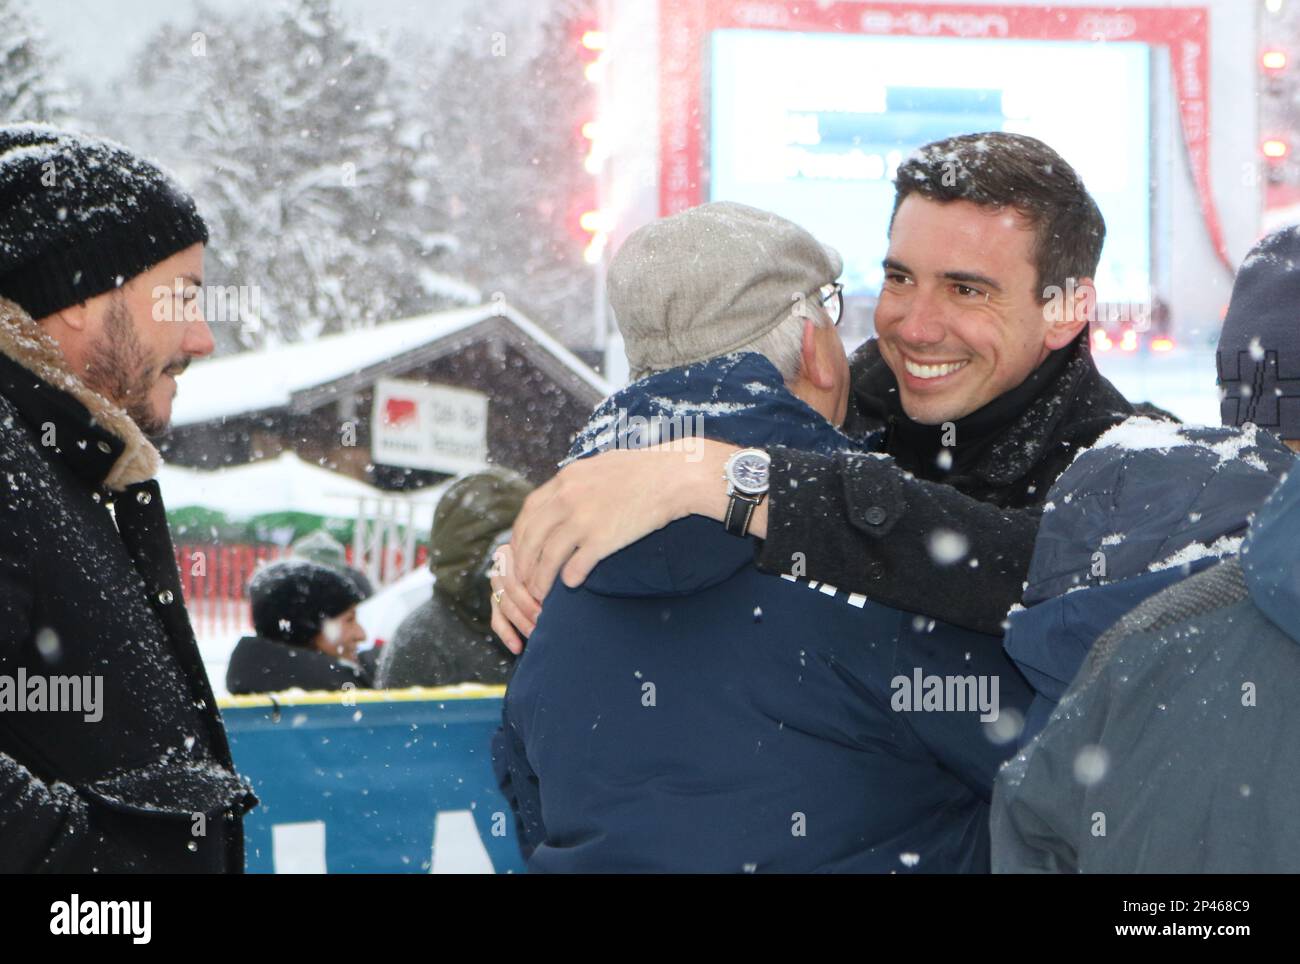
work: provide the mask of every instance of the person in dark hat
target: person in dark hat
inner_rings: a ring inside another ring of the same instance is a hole
[[[97,707],[47,706],[44,712],[20,712],[0,700],[0,872],[154,873],[241,872],[244,867],[243,815],[257,800],[237,773],[185,607],[156,472],[160,456],[148,437],[166,428],[180,373],[214,348],[200,297],[207,230],[193,200],[167,173],[119,144],[40,124],[0,126],[0,481],[0,670],[8,679],[91,680],[102,688]]]
[[[1221,422],[1226,426],[1240,426],[1250,422],[1272,433],[1294,451],[1300,451],[1300,320],[1300,227],[1290,227],[1266,236],[1248,253],[1237,274],[1217,348],[1217,369],[1221,400]]]
[[[320,563],[341,573],[355,585],[363,598],[367,599],[374,595],[373,584],[365,573],[348,563],[345,547],[325,529],[321,528],[299,538],[291,546],[291,557],[306,559]],[[372,647],[359,651],[356,656],[356,661],[371,679],[375,678],[382,646],[381,642]]]
[[[250,580],[249,589],[255,635],[242,638],[233,652],[227,669],[227,689],[233,694],[272,692],[293,688],[308,690],[339,690],[349,684],[357,688],[370,688],[374,682],[357,661],[357,645],[366,639],[364,628],[356,621],[356,606],[367,597],[345,572],[305,559],[287,559],[267,565]]]
[[[124,412],[146,436],[160,435],[169,423],[178,377],[194,359],[210,354],[215,346],[202,311],[203,255],[209,233],[193,201],[162,169],[111,142],[37,124],[0,128],[0,297],[5,298],[10,327],[40,332],[42,347],[52,340],[62,357],[54,365]],[[158,456],[132,437],[116,467],[119,475],[152,477]]]

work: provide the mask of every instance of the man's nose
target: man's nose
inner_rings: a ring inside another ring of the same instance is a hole
[[[197,319],[187,322],[187,329],[181,347],[187,355],[200,358],[210,355],[215,350],[215,341],[211,330],[204,317],[200,315]]]
[[[899,338],[910,345],[925,346],[938,344],[944,340],[945,332],[939,307],[931,297],[918,292],[905,306],[903,315],[896,330]]]

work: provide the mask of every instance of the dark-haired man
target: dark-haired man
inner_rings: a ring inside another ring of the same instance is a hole
[[[955,137],[923,147],[900,165],[876,326],[878,337],[854,354],[848,432],[883,424],[878,455],[822,455],[772,447],[770,474],[749,519],[748,531],[764,539],[757,564],[768,572],[795,572],[895,607],[1000,636],[1006,611],[1019,600],[1046,491],[1079,450],[1133,412],[1131,406],[1095,368],[1088,349],[1086,311],[1106,229],[1100,212],[1073,168],[1048,146],[1023,134],[989,133]],[[731,501],[722,469],[735,447],[706,441],[701,459],[689,463],[672,450],[614,451],[570,465],[529,497],[514,529],[504,573],[494,577],[494,627],[509,646],[523,647],[515,626],[527,636],[556,575],[577,586],[599,560],[675,519],[694,514],[725,520]],[[1063,307],[1053,295],[1073,289],[1078,303]],[[628,358],[633,371],[646,367],[642,359]]]
[[[0,126],[0,475],[7,483],[0,498],[0,691],[16,679],[47,689],[83,679],[103,689],[100,713],[89,717],[66,705],[17,706],[0,694],[0,873],[33,872],[117,873],[243,872],[243,814],[257,801],[238,775],[186,611],[158,481],[159,454],[147,436],[167,428],[179,377],[192,360],[212,353],[214,343],[199,301],[207,230],[192,198],[158,167],[111,142],[39,125]]]

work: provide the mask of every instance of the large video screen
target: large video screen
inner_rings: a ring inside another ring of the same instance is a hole
[[[800,223],[844,255],[846,291],[873,295],[879,291],[893,195],[892,179],[899,161],[919,145],[954,134],[991,130],[1024,133],[1045,141],[1073,165],[1098,203],[1108,226],[1096,284],[1099,301],[1146,302],[1150,296],[1150,159],[1149,48],[1146,44],[892,37],[794,33],[764,30],[714,31],[710,44],[710,197],[766,208]]]

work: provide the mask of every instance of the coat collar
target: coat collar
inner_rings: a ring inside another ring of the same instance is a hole
[[[154,477],[161,461],[158,451],[124,410],[93,390],[71,371],[57,342],[16,303],[0,297],[0,354],[11,363],[0,368],[0,394],[7,396],[43,441],[48,437],[54,449],[77,474],[93,484],[117,491]]]
[[[1063,368],[1041,391],[1025,409],[991,440],[967,474],[987,484],[1001,486],[1012,484],[1028,474],[1041,459],[1047,446],[1056,438],[1058,427],[1071,408],[1070,403],[1078,393],[1081,386],[1099,377],[1090,351],[1086,328],[1069,349],[1070,358]],[[856,373],[853,386],[859,428],[888,425],[891,397],[898,392],[896,378],[879,353],[877,340],[873,339],[856,351],[853,360]]]
[[[972,470],[972,474],[992,485],[1009,485],[1028,474],[1043,458],[1048,445],[1058,440],[1058,430],[1081,386],[1094,383],[1100,377],[1091,355],[1089,331],[1086,327],[1076,339],[1069,362],[1015,420],[990,444],[983,457]]]

